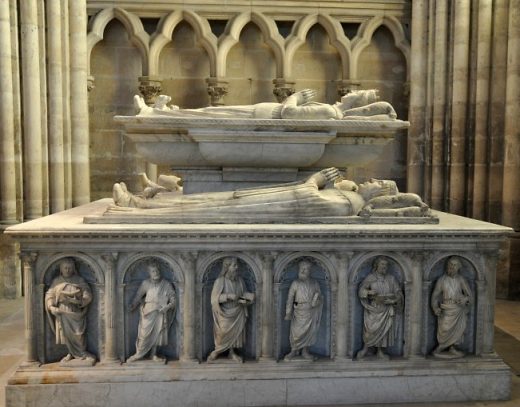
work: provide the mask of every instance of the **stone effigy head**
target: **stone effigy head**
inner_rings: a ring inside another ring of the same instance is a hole
[[[341,101],[337,105],[339,109],[343,112],[350,109],[368,105],[377,102],[379,99],[378,89],[369,89],[367,90],[359,90],[350,92],[345,95],[341,97]]]
[[[358,191],[367,201],[375,197],[382,196],[395,195],[399,192],[395,181],[389,180],[381,180],[373,178],[359,185]]]

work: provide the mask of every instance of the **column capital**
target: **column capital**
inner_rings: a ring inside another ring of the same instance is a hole
[[[36,261],[38,256],[38,252],[20,252],[19,256],[25,267],[25,265],[32,267]]]
[[[162,81],[159,77],[147,76],[142,76],[138,78],[139,84],[138,88],[140,92],[143,96],[146,104],[149,105],[153,105],[157,97],[162,91]]]
[[[225,105],[224,98],[228,91],[228,82],[220,78],[214,77],[210,77],[206,79],[208,96],[210,96],[210,104],[214,106]]]
[[[338,94],[340,97],[344,96],[349,93],[360,89],[361,85],[361,83],[357,81],[347,80],[340,80],[336,81],[338,92]]]
[[[272,93],[276,96],[278,103],[282,103],[286,98],[295,93],[295,83],[293,80],[282,78],[277,78],[273,80],[274,88]]]

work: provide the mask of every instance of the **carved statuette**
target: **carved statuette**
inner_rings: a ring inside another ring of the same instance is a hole
[[[86,345],[87,315],[89,305],[92,300],[92,292],[86,281],[78,274],[74,260],[69,257],[60,261],[59,266],[60,275],[54,278],[49,289],[45,295],[45,306],[51,328],[55,335],[56,343],[66,345],[68,353],[60,362],[65,365],[93,365],[96,359],[93,355],[87,352]]]
[[[396,313],[400,312],[403,304],[403,294],[400,286],[396,278],[387,272],[389,263],[387,259],[383,257],[377,257],[373,264],[373,269],[362,282],[358,291],[359,298],[364,309],[363,339],[364,345],[362,349],[357,353],[357,359],[363,359],[367,354],[369,349],[373,347],[377,349],[377,357],[383,359],[388,359],[389,355],[382,350],[393,345],[396,337],[396,327],[395,319]]]
[[[228,358],[238,362],[242,362],[242,357],[237,354],[235,350],[243,347],[245,340],[245,327],[248,314],[247,307],[253,303],[255,298],[254,293],[247,292],[244,281],[238,272],[238,267],[237,258],[233,257],[228,257],[223,260],[221,273],[215,282],[211,294],[211,303],[214,325],[213,324],[215,349],[209,354],[207,361],[211,362],[215,361],[220,354],[229,350]]]
[[[168,335],[174,318],[176,303],[176,297],[173,285],[162,276],[158,264],[151,262],[147,264],[146,269],[149,275],[149,279],[144,280],[138,289],[133,301],[130,305],[131,312],[140,306],[140,316],[136,346],[136,353],[128,358],[127,362],[134,362],[144,358],[148,353],[152,360],[157,362],[164,363],[166,359],[158,355],[157,348],[168,344]]]
[[[298,278],[291,283],[286,304],[286,309],[285,320],[291,321],[290,330],[290,339],[291,351],[283,359],[287,361],[291,360],[300,353],[304,359],[315,360],[314,356],[309,351],[309,347],[313,345],[317,340],[322,311],[323,299],[318,282],[310,277],[311,269],[311,263],[307,261],[301,261],[298,266]]]
[[[473,299],[472,292],[466,279],[459,272],[462,266],[460,259],[456,257],[450,257],[447,262],[444,274],[437,280],[432,294],[431,303],[432,310],[437,317],[437,337],[438,345],[433,352],[434,356],[440,358],[456,358],[463,357],[464,353],[455,347],[462,343],[464,338],[464,334],[467,324],[468,315]]]

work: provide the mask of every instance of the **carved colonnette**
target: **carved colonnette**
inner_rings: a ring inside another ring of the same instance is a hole
[[[368,391],[361,400],[354,387],[370,386],[362,383],[391,377],[398,387],[411,385],[406,392],[386,395],[393,401],[426,400],[416,375],[427,381],[440,380],[446,392],[438,392],[441,400],[453,400],[462,398],[452,382],[476,398],[506,398],[510,387],[508,370],[493,352],[493,307],[496,252],[509,229],[467,219],[453,228],[451,215],[439,213],[439,225],[294,225],[110,225],[82,224],[83,214],[105,210],[108,199],[65,213],[69,227],[51,228],[44,218],[8,230],[19,239],[26,261],[28,325],[29,338],[27,359],[42,365],[20,367],[7,388],[8,398],[24,391],[28,398],[36,397],[40,390],[25,383],[48,383],[60,395],[60,385],[69,382],[62,373],[66,368],[79,389],[94,377],[114,389],[114,395],[130,391],[133,376],[163,387],[166,393],[188,406],[180,386],[219,385],[230,391],[229,383],[237,378],[243,387],[262,385],[260,377],[272,384],[289,380],[296,386],[284,389],[285,401],[275,400],[278,404],[301,404],[305,401],[297,396],[308,388],[336,383],[334,394],[352,402],[381,400],[384,392]],[[66,351],[54,344],[44,308],[44,296],[57,272],[57,264],[64,258],[73,258],[80,275],[88,282],[94,298],[87,314],[87,349],[98,360],[94,367],[61,367],[57,363]],[[128,307],[138,287],[146,278],[144,265],[151,260],[158,264],[163,278],[173,285],[176,297],[175,314],[168,333],[168,344],[158,348],[158,353],[168,359],[168,364],[146,361],[129,364],[128,359],[134,352],[139,320],[138,312],[131,312]],[[237,258],[238,273],[244,281],[246,291],[254,292],[254,302],[248,306],[244,347],[235,349],[244,359],[243,364],[224,359],[225,353],[211,364],[206,362],[208,355],[214,348],[211,291],[225,258]],[[468,311],[464,340],[457,348],[466,355],[455,363],[430,356],[436,345],[437,320],[430,303],[433,289],[450,258],[458,258],[461,264],[460,275],[467,280],[475,299]],[[396,341],[383,351],[391,356],[389,360],[379,359],[369,351],[365,359],[355,357],[363,347],[363,307],[359,298],[360,284],[372,273],[377,259],[385,259],[388,265],[387,274],[393,276],[403,294],[403,307],[396,307],[392,322]],[[317,341],[308,348],[317,360],[282,360],[289,351],[290,321],[284,320],[288,288],[298,277],[298,265],[303,259],[311,264],[310,277],[319,283],[323,305]],[[492,394],[482,383],[483,374],[496,391]],[[327,396],[315,403],[333,403],[335,399]],[[275,394],[274,388],[266,386],[266,394]],[[230,403],[240,406],[243,400]],[[274,401],[266,396],[264,403]]]

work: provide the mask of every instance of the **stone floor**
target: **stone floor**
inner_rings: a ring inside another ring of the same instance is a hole
[[[419,403],[407,404],[406,407],[423,407],[427,406],[436,407],[519,407],[520,403],[520,302],[514,302],[498,300],[496,307],[496,337],[495,342],[497,351],[512,368],[512,400],[500,402],[445,403]],[[4,407],[5,393],[4,387],[9,377],[15,370],[17,365],[23,360],[25,342],[24,344],[23,299],[17,300],[0,300],[0,407]],[[369,404],[362,407],[375,407],[380,406],[384,407],[399,406],[396,404]]]

